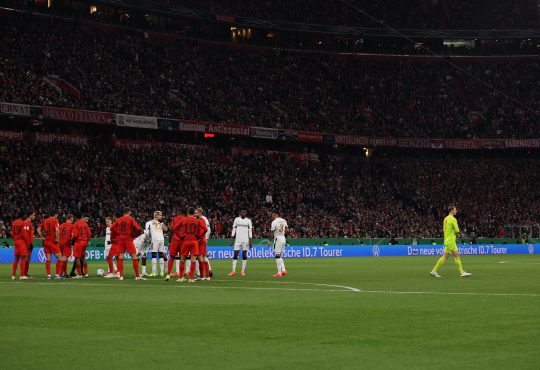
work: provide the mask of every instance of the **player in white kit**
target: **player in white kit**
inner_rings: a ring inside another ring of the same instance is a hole
[[[270,230],[270,235],[273,231],[274,235],[273,244],[271,240],[271,234],[269,237],[268,245],[271,246],[273,245],[273,250],[275,254],[277,269],[277,273],[273,275],[273,277],[280,278],[288,274],[288,272],[286,271],[284,262],[281,256],[284,250],[286,243],[285,234],[287,230],[288,226],[286,220],[279,217],[278,213],[274,211],[272,214],[272,222]]]
[[[143,233],[133,240],[133,242],[137,252],[137,256],[140,258],[142,263],[141,268],[141,276],[147,276],[146,271],[146,257],[148,249],[148,242],[149,240],[147,235]]]
[[[244,210],[241,210],[240,217],[235,218],[231,236],[231,243],[234,247],[234,252],[232,264],[232,271],[227,275],[232,276],[236,276],[236,267],[239,253],[242,249],[242,264],[241,275],[245,277],[245,272],[247,261],[247,252],[252,246],[252,221],[246,217],[248,211]]]
[[[112,246],[111,233],[111,232],[110,228],[113,222],[112,218],[110,217],[105,218],[106,224],[106,231],[105,236],[104,251],[104,255],[106,261],[108,257]],[[110,267],[106,267],[108,272],[106,276],[109,276],[109,274],[116,274],[117,268],[116,264],[113,261],[114,271],[108,271]]]
[[[160,256],[159,260],[160,266],[160,275],[163,276],[165,275],[165,262],[167,259],[164,241],[164,231],[167,231],[167,227],[162,223],[163,215],[161,211],[154,211],[154,219],[146,223],[144,232],[150,240],[151,251],[152,255],[152,272],[149,276],[157,277],[157,258],[158,252]]]

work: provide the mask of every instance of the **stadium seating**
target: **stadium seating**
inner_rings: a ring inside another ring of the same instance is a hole
[[[16,14],[2,13],[0,25],[1,40],[4,46],[0,52],[0,83],[5,87],[0,92],[0,101],[80,108],[121,113],[238,123],[254,126],[287,128],[334,133],[348,133],[369,136],[458,138],[538,138],[540,128],[532,111],[538,111],[539,93],[533,75],[539,66],[537,60],[515,61],[510,68],[508,62],[480,62],[459,64],[461,71],[441,62],[343,60],[330,55],[286,52],[274,53],[207,47],[188,41],[165,41],[145,38],[143,34],[126,31],[110,32],[92,29],[82,24]],[[495,90],[478,81],[477,77],[492,84]],[[496,89],[503,91],[514,99],[510,99]],[[21,31],[19,23],[24,22],[26,26]]]
[[[267,237],[270,210],[277,208],[290,223],[290,237],[347,237],[351,238],[388,237],[434,237],[440,235],[440,222],[448,204],[455,203],[460,211],[459,217],[464,237],[500,237],[499,231],[505,224],[532,224],[540,218],[540,164],[538,159],[468,157],[459,153],[446,157],[419,157],[400,154],[367,158],[362,155],[272,151],[246,147],[242,144],[168,145],[161,142],[133,149],[122,149],[114,135],[107,145],[102,133],[82,145],[36,142],[30,139],[18,142],[0,143],[0,176],[3,182],[0,192],[0,218],[8,226],[18,210],[32,208],[43,214],[54,208],[62,209],[62,213],[80,211],[92,213],[91,228],[99,235],[103,234],[105,217],[124,205],[133,207],[140,222],[149,218],[154,210],[161,209],[169,219],[178,206],[202,205],[208,212],[214,236],[228,236],[234,218],[241,208],[246,208],[254,223],[254,236]],[[269,193],[273,196],[270,204],[266,199]]]

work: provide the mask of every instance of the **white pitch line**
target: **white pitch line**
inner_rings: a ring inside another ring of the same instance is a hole
[[[362,290],[355,288],[336,285],[311,283],[306,283],[266,281],[245,281],[231,280],[231,282],[268,283],[285,284],[316,285],[334,287],[347,288],[349,289],[327,289],[305,288],[285,288],[263,287],[223,287],[203,285],[205,283],[198,283],[197,285],[177,284],[172,285],[170,284],[161,285],[144,283],[136,284],[110,283],[111,284],[100,283],[82,282],[78,283],[72,282],[60,282],[56,283],[50,282],[31,282],[25,283],[17,281],[8,281],[0,282],[0,284],[26,284],[56,286],[97,286],[120,287],[161,287],[184,288],[213,289],[234,289],[257,290],[303,291],[332,292],[349,292],[375,294],[400,295],[445,295],[454,296],[458,295],[467,296],[519,297],[540,297],[540,294],[532,293],[490,293],[468,292],[447,292],[425,291],[397,291],[375,290]],[[227,282],[230,280],[215,280],[214,281]]]
[[[536,265],[540,264],[540,262],[530,262],[512,261],[500,261],[499,264],[521,264]]]
[[[120,287],[162,287],[185,288],[208,289],[234,289],[257,290],[269,290],[292,291],[307,291],[330,292],[349,292],[352,290],[340,289],[327,289],[305,288],[285,288],[263,287],[232,287],[214,286],[202,285],[206,283],[199,283],[196,285],[186,283],[180,284],[176,283],[175,285],[167,284],[162,285],[145,283],[133,284],[111,283],[110,284],[102,283],[82,282],[78,283],[72,282],[60,282],[56,283],[50,282],[31,282],[25,283],[17,281],[11,282],[0,282],[0,284],[13,284],[13,283],[37,285],[56,286],[97,286]],[[311,284],[314,285],[320,285],[318,284]]]
[[[322,286],[324,287],[341,288],[342,290],[346,290],[354,292],[361,292],[361,290],[353,287],[338,285],[329,284],[315,283],[298,282],[280,281],[262,281],[240,280],[226,280],[220,279],[222,280],[213,279],[213,281],[223,282],[227,282],[250,283],[263,283],[286,284],[307,285]]]
[[[490,293],[468,292],[445,292],[423,291],[394,291],[372,290],[362,290],[361,293],[385,294],[408,295],[455,295],[478,296],[506,296],[529,297],[540,297],[540,294],[530,293]]]

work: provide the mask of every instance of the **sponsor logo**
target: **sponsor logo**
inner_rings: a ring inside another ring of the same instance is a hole
[[[530,244],[528,246],[528,250],[529,254],[532,254],[530,255],[534,254],[534,245]]]
[[[44,248],[40,248],[38,252],[38,258],[40,262],[44,262],[46,261],[46,257]]]
[[[380,249],[378,245],[374,245],[372,249],[372,253],[374,257],[379,257],[380,255]]]

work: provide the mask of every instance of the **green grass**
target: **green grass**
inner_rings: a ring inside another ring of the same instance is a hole
[[[464,256],[464,267],[474,275],[469,279],[459,278],[451,260],[441,269],[442,279],[434,279],[427,275],[436,259],[425,257],[386,258],[286,259],[289,276],[279,281],[271,280],[276,264],[271,260],[253,260],[248,262],[248,276],[231,278],[225,276],[230,267],[230,261],[214,261],[215,280],[190,285],[156,279],[140,282],[130,278],[122,282],[94,277],[86,280],[48,281],[39,277],[44,271],[44,264],[32,264],[31,271],[35,277],[32,281],[10,281],[10,265],[0,265],[0,369],[199,369],[526,369],[538,369],[540,361],[540,256]],[[363,290],[355,293],[351,289],[314,284],[339,285]],[[92,275],[104,263],[90,265]],[[127,262],[125,270],[132,273],[131,264]]]

